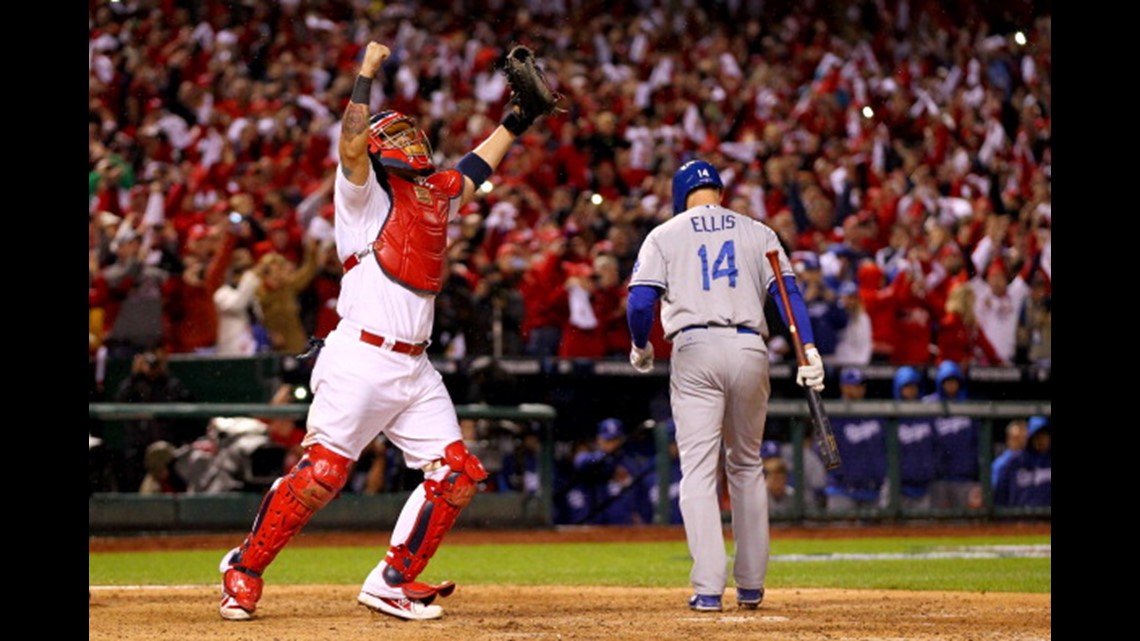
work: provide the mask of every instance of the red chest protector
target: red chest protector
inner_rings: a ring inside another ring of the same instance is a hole
[[[388,173],[392,208],[377,238],[364,253],[373,252],[382,271],[396,282],[417,293],[435,295],[441,291],[443,282],[443,269],[447,246],[447,231],[450,200],[462,194],[463,176],[456,170],[445,170],[433,174],[418,184]],[[346,272],[359,262],[358,254],[349,258],[345,263]]]

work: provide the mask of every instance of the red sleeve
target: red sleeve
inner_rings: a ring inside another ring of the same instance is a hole
[[[237,236],[232,233],[226,233],[220,248],[209,265],[204,281],[205,288],[211,293],[215,291],[223,284],[227,270],[229,266],[233,252],[236,246]]]
[[[164,201],[164,207],[166,214],[168,220],[175,216],[181,212],[181,204],[186,193],[187,189],[185,183],[179,182],[172,185],[169,190]]]

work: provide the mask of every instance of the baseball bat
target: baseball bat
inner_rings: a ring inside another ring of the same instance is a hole
[[[804,386],[810,417],[814,431],[818,439],[821,458],[827,469],[832,470],[842,466],[841,458],[831,425],[819,393],[810,387]],[[792,310],[779,263],[779,251],[773,250],[766,254],[775,275],[775,279],[783,305],[788,317],[787,321],[798,363],[803,366],[809,364],[800,334]]]

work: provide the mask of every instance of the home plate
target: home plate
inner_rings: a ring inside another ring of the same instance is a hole
[[[758,621],[769,622],[786,622],[790,618],[781,616],[720,616],[716,617],[700,616],[694,617],[683,617],[678,620],[682,621],[701,622],[730,623],[741,623]]]

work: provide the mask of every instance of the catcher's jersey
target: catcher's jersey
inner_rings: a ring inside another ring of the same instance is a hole
[[[435,296],[414,293],[385,275],[376,260],[368,258],[345,274],[341,282],[341,293],[337,300],[337,311],[344,325],[354,330],[362,328],[378,334],[413,343],[425,341],[431,337],[435,306]],[[370,162],[368,168],[369,175],[364,185],[358,186],[346,180],[339,164],[336,171],[334,198],[336,209],[334,230],[338,256],[342,262],[354,253],[368,247],[378,235],[392,208],[390,197],[377,181]],[[454,198],[450,204],[449,215],[453,220],[457,213],[459,198]]]
[[[759,221],[717,205],[701,205],[685,211],[653,229],[642,244],[629,286],[644,285],[662,289],[661,321],[666,339],[671,340],[683,328],[694,325],[742,326],[756,331],[767,339],[768,333],[764,312],[766,293],[775,276],[766,256],[768,251],[778,250],[781,272],[791,275],[793,271],[774,231]]]

